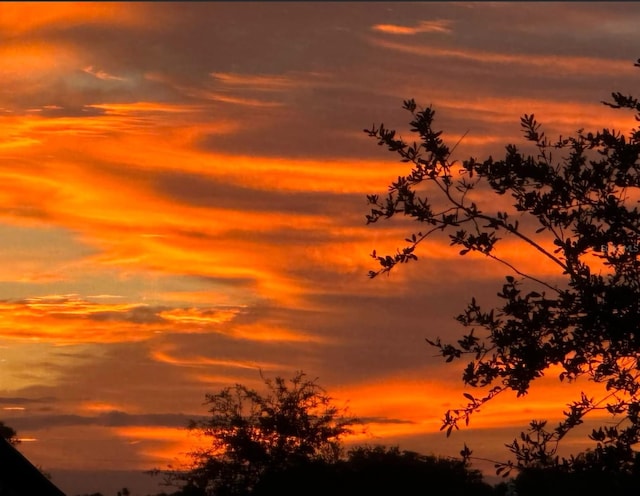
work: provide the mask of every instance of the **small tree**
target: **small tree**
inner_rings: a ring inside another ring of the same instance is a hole
[[[7,426],[4,422],[0,421],[0,436],[14,446],[20,443],[20,441],[15,430],[9,426]]]
[[[562,421],[551,429],[543,422],[532,422],[530,430],[508,446],[520,467],[559,465],[567,468],[580,465],[574,457],[560,460],[557,454],[558,442],[589,413],[602,409],[617,418],[615,425],[594,430],[590,436],[596,447],[584,458],[593,464],[630,472],[637,459],[632,446],[640,440],[640,267],[639,253],[640,212],[636,206],[640,191],[640,130],[633,128],[627,136],[614,130],[583,132],[551,142],[541,130],[533,115],[526,115],[520,120],[526,139],[537,148],[537,156],[522,154],[514,144],[506,146],[506,157],[501,160],[469,158],[460,164],[449,160],[451,152],[433,126],[435,112],[431,108],[419,109],[414,100],[404,101],[404,108],[412,114],[411,129],[421,142],[410,144],[382,125],[364,131],[413,167],[410,173],[391,184],[386,198],[368,195],[371,211],[367,218],[368,224],[403,214],[425,225],[425,230],[410,235],[404,248],[390,255],[371,254],[381,265],[370,277],[391,271],[398,264],[417,259],[416,250],[422,241],[436,232],[447,233],[451,246],[459,247],[461,256],[473,251],[503,264],[511,271],[498,294],[504,303],[496,309],[484,310],[474,298],[457,320],[471,331],[453,344],[427,340],[448,362],[465,357],[471,357],[462,377],[466,385],[489,389],[480,398],[467,393],[468,406],[446,412],[442,427],[448,435],[495,395],[511,389],[521,396],[527,393],[532,382],[543,375],[551,365],[559,367],[559,381],[573,381],[582,375],[606,387],[607,393],[601,398],[582,397],[569,404]],[[560,284],[548,282],[521,270],[497,254],[495,248],[502,236],[509,236],[534,249],[543,262],[555,265]],[[468,193],[474,189],[501,196],[508,194],[513,200],[511,211],[480,207]],[[633,110],[640,121],[640,101],[614,92],[610,108]],[[428,194],[440,194],[436,203],[419,188],[426,184],[432,187]],[[508,473],[511,462],[497,469]],[[523,282],[534,288],[523,293]],[[567,154],[556,160],[553,151]]]
[[[330,462],[336,461],[340,457],[342,450],[340,442],[341,437],[353,431],[349,427],[357,423],[356,419],[345,416],[346,411],[334,405],[332,400],[314,380],[309,380],[304,373],[300,372],[288,381],[280,377],[264,380],[267,390],[264,394],[239,384],[225,388],[216,394],[206,396],[206,404],[210,405],[211,417],[203,421],[192,421],[189,428],[211,438],[210,448],[191,453],[194,462],[189,471],[182,473],[172,472],[172,478],[217,496],[250,494],[257,483],[265,474],[289,468],[308,461],[319,460]]]

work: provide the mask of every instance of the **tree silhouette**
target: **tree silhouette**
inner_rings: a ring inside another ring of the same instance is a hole
[[[451,152],[433,126],[435,112],[432,108],[420,109],[412,99],[403,104],[412,115],[411,132],[417,134],[419,142],[408,143],[382,124],[364,131],[413,167],[409,174],[393,182],[385,199],[368,195],[371,210],[367,217],[368,224],[401,215],[414,219],[426,227],[406,238],[407,246],[390,255],[371,254],[381,266],[368,274],[372,277],[391,271],[396,265],[417,259],[416,251],[422,241],[431,235],[447,234],[451,246],[459,248],[461,256],[473,251],[503,264],[510,272],[498,295],[504,302],[496,309],[484,310],[474,298],[457,320],[470,331],[454,344],[428,340],[448,362],[469,356],[462,378],[465,385],[487,389],[479,398],[466,393],[467,406],[445,412],[442,428],[448,435],[489,400],[509,389],[521,396],[527,393],[532,382],[555,365],[559,380],[571,382],[582,376],[607,387],[605,395],[598,399],[584,395],[568,405],[563,420],[551,428],[544,422],[532,422],[529,430],[508,446],[518,467],[559,466],[567,470],[584,463],[630,473],[637,458],[632,446],[640,440],[640,268],[639,253],[640,213],[636,204],[640,190],[640,129],[633,129],[626,135],[606,128],[594,133],[578,130],[576,135],[549,141],[532,114],[521,117],[525,139],[536,147],[536,156],[521,153],[514,144],[507,145],[504,160],[468,158],[461,163],[449,161]],[[594,447],[581,462],[574,457],[558,459],[558,442],[590,412],[604,411],[615,417],[614,423],[591,432]],[[540,262],[557,268],[557,278],[546,281],[513,265],[496,250],[501,237],[511,237],[538,254]],[[513,202],[510,211],[496,210],[495,204],[481,205],[472,199],[474,189],[487,197],[509,195]],[[640,102],[635,98],[612,92],[613,102],[602,102],[612,108],[633,110],[640,121]],[[514,465],[510,462],[496,468],[505,474]]]
[[[345,416],[346,410],[336,407],[315,380],[309,380],[304,373],[300,372],[288,381],[280,377],[263,379],[268,391],[263,394],[239,384],[224,389],[216,394],[206,396],[206,404],[210,405],[211,416],[203,421],[192,421],[190,428],[212,439],[210,448],[191,453],[194,465],[186,472],[175,471],[168,473],[170,481],[186,483],[194,494],[213,494],[220,496],[250,494],[261,478],[270,471],[277,471],[309,461],[319,460],[327,462],[338,461],[342,451],[340,438],[353,431],[349,427],[357,423],[356,419]]]
[[[0,437],[8,441],[11,445],[15,445],[20,443],[20,441],[15,430],[4,423],[4,422],[0,421]]]
[[[569,494],[578,494],[586,496],[601,496],[605,494],[640,494],[640,480],[635,474],[617,470],[604,470],[600,467],[573,467],[570,472],[561,467],[529,468],[520,472],[515,480],[515,485],[517,496],[537,496],[541,494],[549,496],[563,496]]]
[[[437,494],[441,496],[460,496],[464,495],[487,496],[492,494],[492,488],[483,482],[481,472],[471,469],[462,461],[423,455],[409,451],[401,451],[398,447],[370,446],[362,446],[351,449],[346,458],[332,463],[322,460],[314,460],[265,475],[254,489],[253,496],[297,496],[301,494],[308,496],[351,496],[355,494],[414,496],[429,494]]]

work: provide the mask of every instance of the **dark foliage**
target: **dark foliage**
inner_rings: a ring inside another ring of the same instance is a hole
[[[125,487],[118,491],[117,492],[116,496],[130,496],[130,491]],[[95,493],[79,495],[77,496],[103,496],[103,494],[99,492],[98,492],[96,493]],[[157,496],[168,496],[166,495],[154,495]]]
[[[422,455],[418,453],[380,446],[374,447],[359,447],[350,451],[346,459],[335,462],[318,460],[266,474],[257,486],[253,494],[257,496],[277,495],[282,496],[296,496],[302,494],[306,496],[351,496],[355,494],[412,496],[425,495],[454,496],[472,495],[481,496],[492,494],[492,487],[482,482],[482,475],[477,471],[471,470],[461,461]]]
[[[522,470],[518,475],[515,486],[518,496],[537,496],[543,494],[547,496],[564,496],[568,494],[579,494],[583,496],[621,495],[640,494],[640,479],[635,475],[622,471],[605,471],[598,469],[585,470],[581,469],[568,472],[559,468],[549,467],[545,468],[530,468]]]
[[[426,227],[407,238],[407,246],[390,255],[371,254],[381,266],[370,277],[391,271],[398,264],[416,260],[417,245],[434,233],[445,233],[462,256],[474,251],[505,265],[511,273],[497,295],[504,301],[499,308],[484,310],[474,298],[457,320],[470,331],[455,343],[429,341],[448,362],[465,357],[470,359],[462,377],[465,385],[486,389],[478,398],[467,393],[468,406],[446,412],[442,428],[448,435],[485,403],[504,391],[511,390],[521,396],[527,393],[532,382],[556,365],[560,381],[573,381],[582,376],[605,386],[607,393],[599,399],[583,395],[569,405],[561,422],[549,429],[544,422],[532,422],[530,430],[508,446],[519,467],[557,466],[568,473],[578,461],[573,457],[561,460],[557,454],[558,442],[590,412],[606,411],[615,418],[614,423],[592,431],[594,446],[583,462],[628,473],[635,467],[635,453],[632,446],[640,440],[640,263],[639,259],[640,213],[637,206],[640,190],[640,129],[634,128],[626,135],[612,128],[590,133],[579,130],[575,135],[550,142],[533,115],[523,115],[521,123],[525,139],[538,149],[536,156],[521,153],[515,145],[509,144],[502,160],[470,158],[459,164],[449,160],[452,150],[441,140],[441,132],[433,127],[435,113],[432,108],[420,109],[412,99],[403,104],[412,117],[411,130],[419,140],[410,144],[382,125],[364,131],[413,167],[409,174],[391,183],[387,197],[368,195],[371,210],[366,222],[372,223],[399,215],[410,217]],[[538,252],[542,262],[557,267],[557,277],[550,283],[522,271],[497,254],[496,247],[502,237],[511,237]],[[482,191],[486,197],[509,195],[513,203],[509,212],[481,206],[470,199],[472,190]],[[634,111],[640,121],[640,104],[636,98],[613,92],[609,107]],[[511,462],[497,468],[505,475],[512,466]],[[523,291],[525,285],[535,289]]]
[[[345,416],[346,411],[335,406],[316,381],[307,379],[304,373],[300,372],[288,381],[280,377],[264,380],[268,392],[263,394],[239,384],[224,389],[219,393],[207,396],[206,404],[210,405],[211,417],[204,421],[192,422],[190,428],[211,439],[211,448],[192,453],[193,465],[186,471],[165,472],[171,482],[187,484],[183,494],[229,496],[249,494],[266,472],[281,470],[310,461],[336,462],[341,454],[340,437],[351,432],[351,426],[357,423],[356,419]]]
[[[8,441],[12,445],[16,445],[20,443],[20,440],[18,439],[16,431],[12,428],[6,425],[4,422],[0,421],[0,437]]]

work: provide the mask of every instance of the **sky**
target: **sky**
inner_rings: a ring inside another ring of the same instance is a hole
[[[445,140],[452,146],[467,132],[453,154],[455,159],[499,157],[508,143],[523,144],[519,117],[534,112],[549,136],[605,127],[630,130],[634,116],[602,106],[613,90],[633,94],[639,83],[640,5],[633,3],[347,3],[34,3],[0,4],[0,368],[0,417],[24,439],[19,449],[69,494],[99,491],[109,495],[125,485],[142,496],[159,482],[141,471],[179,463],[199,441],[184,429],[189,419],[207,414],[204,396],[236,383],[260,388],[260,375],[290,377],[302,369],[355,415],[368,419],[368,431],[349,442],[392,444],[426,453],[456,455],[466,441],[477,456],[505,459],[505,446],[533,418],[559,419],[563,406],[589,385],[564,386],[551,373],[536,383],[527,397],[504,396],[475,416],[469,427],[447,438],[438,430],[445,410],[464,404],[461,364],[445,364],[424,341],[438,336],[457,339],[464,331],[454,319],[475,295],[483,305],[495,305],[507,269],[473,254],[462,257],[441,237],[422,244],[418,262],[397,268],[389,277],[366,278],[375,265],[370,252],[393,252],[416,227],[400,220],[366,226],[367,194],[384,194],[390,181],[410,170],[362,131],[379,122],[408,134],[409,114],[400,107],[406,98],[434,109]],[[552,282],[561,276],[554,268],[507,238],[499,249],[510,262]]]

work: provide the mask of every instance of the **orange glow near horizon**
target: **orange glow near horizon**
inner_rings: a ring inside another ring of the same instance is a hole
[[[187,454],[200,448],[207,448],[209,444],[208,439],[195,435],[190,435],[186,429],[157,427],[124,427],[115,429],[116,435],[135,447],[136,451],[142,456],[145,462],[139,465],[138,469],[147,469],[156,467],[160,464],[164,466],[169,465],[176,467],[188,465],[191,459]]]

